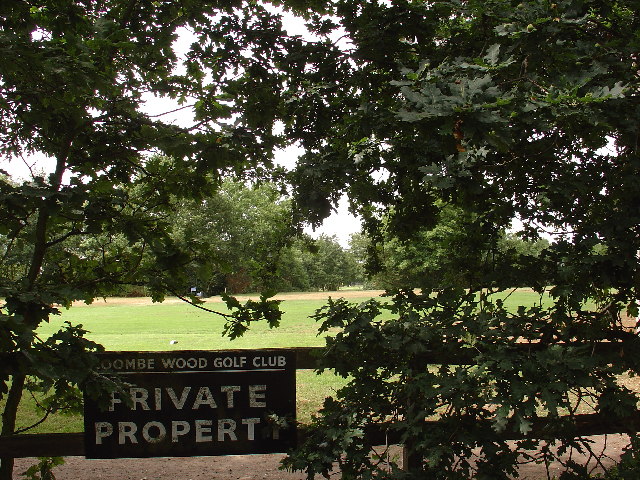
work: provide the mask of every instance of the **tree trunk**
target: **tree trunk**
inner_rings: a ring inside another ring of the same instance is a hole
[[[36,225],[34,243],[34,248],[27,277],[27,285],[24,291],[29,292],[34,291],[37,280],[41,272],[47,249],[47,230],[49,222],[49,215],[48,204],[57,200],[48,199],[39,210]],[[5,436],[14,434],[18,407],[23,393],[26,377],[24,373],[15,373],[12,377],[12,382],[2,414],[2,430],[0,435]],[[73,142],[73,137],[71,136],[63,144],[60,154],[57,158],[55,171],[51,177],[51,191],[56,192],[60,190],[68,156]],[[14,458],[10,457],[1,457],[0,462],[0,480],[12,480],[13,476]],[[33,318],[28,306],[23,313],[25,323],[34,330],[39,326],[40,318]]]
[[[29,292],[34,291],[37,280],[41,272],[48,246],[47,241],[47,230],[50,218],[48,204],[57,200],[48,199],[39,210],[35,229],[34,248],[27,277],[27,285],[24,291]],[[26,377],[23,373],[15,373],[12,378],[12,383],[7,397],[7,401],[2,414],[2,436],[14,434],[18,407],[21,399]],[[73,141],[73,134],[70,134],[69,138],[64,141],[56,162],[56,168],[50,179],[52,192],[58,192],[61,186],[67,160]],[[14,458],[4,457],[0,461],[0,480],[12,480]],[[33,318],[28,306],[23,313],[25,323],[35,330],[40,322],[40,318]]]
[[[5,436],[13,434],[15,430],[16,420],[18,407],[21,399],[26,377],[24,374],[17,374],[12,377],[12,381],[5,406],[2,415],[2,430],[0,435]],[[10,457],[2,457],[0,460],[0,480],[12,480],[13,476],[14,458]]]

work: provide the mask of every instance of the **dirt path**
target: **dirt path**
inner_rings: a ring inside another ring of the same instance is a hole
[[[370,298],[379,296],[383,294],[384,290],[339,290],[341,291],[318,292],[297,292],[281,293],[272,298],[279,300],[317,300],[328,299],[329,297],[350,299],[359,298]],[[153,303],[149,297],[112,297],[102,300],[98,299],[92,304],[88,305],[81,301],[74,302],[73,307],[84,307],[99,306],[105,303],[113,305],[147,305]],[[255,300],[259,300],[259,295],[238,295],[237,298],[242,302],[250,299]],[[205,303],[221,303],[223,299],[219,296],[204,298]],[[184,301],[175,297],[167,297],[163,303],[179,303]]]
[[[218,480],[305,480],[304,474],[292,474],[278,469],[279,463],[284,455],[252,455],[246,456],[167,458],[99,460],[87,460],[82,457],[66,457],[64,465],[53,469],[57,480]],[[17,475],[38,461],[34,459],[18,459],[14,470],[16,479],[23,478]]]
[[[283,455],[257,455],[214,457],[166,458],[99,460],[87,460],[82,457],[66,457],[64,465],[54,469],[57,480],[279,480],[305,480],[305,475],[301,473],[292,473],[279,470],[279,463]],[[628,443],[628,437],[624,435],[593,436],[592,450],[597,453],[606,455],[602,462],[607,468],[617,462],[623,449]],[[520,480],[540,480],[548,478],[544,466],[536,464],[528,464],[520,467]],[[25,478],[19,475],[38,460],[32,458],[16,459],[15,479]],[[550,467],[551,478],[559,476],[562,471],[561,465],[557,463]],[[400,456],[400,447],[392,455]],[[574,456],[575,461],[580,461],[579,456]],[[338,474],[331,478],[339,479]],[[319,480],[323,477],[315,476]]]

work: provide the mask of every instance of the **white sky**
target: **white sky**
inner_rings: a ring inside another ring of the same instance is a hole
[[[361,231],[361,221],[348,211],[348,199],[344,196],[338,204],[335,212],[315,231],[308,227],[304,230],[315,238],[322,234],[330,236],[335,236],[343,248],[347,248],[351,234]],[[51,173],[55,166],[53,161],[44,157],[29,157],[22,159],[15,158],[9,161],[4,157],[0,162],[0,168],[8,171],[13,178],[19,180],[26,180],[31,178],[31,170],[35,173]],[[298,153],[294,148],[287,151],[280,151],[276,156],[276,162],[281,165],[290,168],[296,163]]]
[[[305,231],[314,237],[324,234],[330,236],[335,236],[343,247],[347,248],[351,233],[359,232],[361,228],[361,222],[348,211],[348,200],[343,197],[336,207],[336,211],[314,232],[310,227]],[[43,156],[31,156],[27,158],[9,160],[5,158],[0,160],[0,168],[9,172],[12,177],[24,180],[30,178],[32,172],[39,173],[48,173],[54,171],[54,161]],[[156,98],[150,95],[143,110],[151,115],[160,115],[174,110],[180,106],[169,98]],[[175,112],[162,115],[162,120],[186,127],[193,125],[193,117],[190,109],[184,109]],[[301,151],[293,148],[276,153],[276,163],[287,168],[293,168]],[[179,57],[184,57],[194,39],[193,35],[185,29],[174,45],[175,50]],[[308,35],[303,23],[294,17],[285,13],[285,26],[291,35]]]

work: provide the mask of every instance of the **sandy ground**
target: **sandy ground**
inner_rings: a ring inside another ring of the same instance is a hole
[[[294,292],[277,294],[273,299],[280,300],[319,300],[326,299],[330,297],[335,299],[340,298],[350,299],[357,298],[370,298],[379,296],[383,294],[384,290],[339,290],[341,291],[317,292]],[[93,305],[98,305],[106,303],[114,305],[147,305],[153,303],[149,297],[114,297],[101,300],[96,300],[93,304],[88,305],[80,301],[73,304],[74,307],[89,307]],[[211,297],[203,298],[205,307],[207,303],[222,303],[221,296],[213,296]],[[250,299],[255,300],[259,300],[259,295],[238,295],[237,298],[242,302]],[[175,297],[167,297],[162,303],[179,303],[184,301]]]
[[[294,474],[277,469],[284,455],[251,455],[245,456],[171,458],[127,459],[103,460],[87,460],[82,457],[66,457],[64,465],[55,468],[53,472],[57,480],[193,480],[199,479],[216,480],[256,480],[260,479],[277,480],[302,480],[306,478],[302,473]],[[30,465],[37,463],[37,459],[25,459],[16,459],[14,474],[15,479],[24,478],[17,474],[25,471]]]
[[[66,457],[64,465],[55,468],[54,473],[57,480],[201,480],[304,480],[305,474],[282,471],[278,469],[282,454],[256,455],[213,457],[126,459],[100,460],[88,460],[81,457]],[[604,466],[609,467],[617,462],[623,449],[628,443],[628,437],[624,435],[609,435],[605,436],[590,437],[593,441],[592,450],[599,455]],[[563,469],[559,462],[551,465],[548,478],[544,465],[534,464],[521,465],[520,478],[526,480],[536,480],[557,477]],[[37,462],[35,458],[24,458],[16,460],[14,479],[24,478],[21,474],[30,466]],[[402,451],[398,447],[391,455],[400,457]],[[581,461],[580,455],[574,455],[575,461]],[[330,478],[339,479],[339,473]],[[319,480],[323,477],[315,476]],[[596,466],[592,460],[591,465]]]

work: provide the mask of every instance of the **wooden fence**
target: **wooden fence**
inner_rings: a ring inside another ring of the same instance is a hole
[[[77,456],[84,456],[84,433],[27,434],[0,436],[0,457]],[[563,435],[576,437],[616,433],[634,433],[640,431],[640,412],[636,411],[632,417],[622,419],[596,414],[573,415],[573,429],[569,431],[563,430]],[[445,353],[434,351],[422,356],[417,360],[423,364],[469,364],[473,362],[468,350],[461,349],[461,351]],[[324,365],[321,355],[322,348],[303,348],[285,349],[296,351],[296,369],[314,369]],[[380,424],[366,432],[373,442],[380,444],[391,443],[400,443],[400,433],[386,424]],[[625,355],[634,355],[638,352],[625,352],[624,342],[602,342],[593,345],[594,352],[621,357]],[[527,433],[526,438],[539,438],[547,432],[548,424],[544,419],[540,419],[532,425],[531,431]],[[522,344],[517,347],[532,353],[543,348],[534,344]],[[515,440],[525,437],[507,428],[505,438]],[[303,426],[299,431],[299,439],[304,439],[305,431]]]

